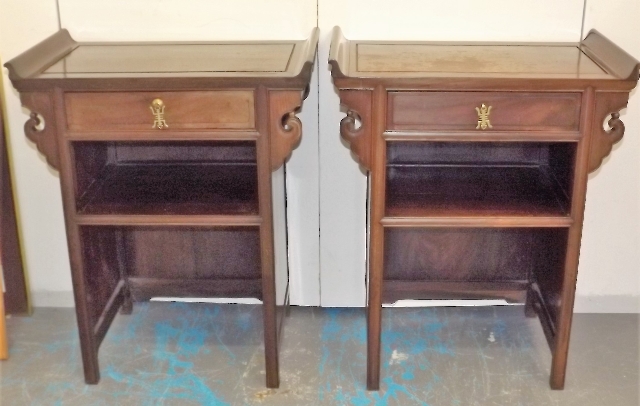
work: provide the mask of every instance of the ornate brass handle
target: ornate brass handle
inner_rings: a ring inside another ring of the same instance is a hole
[[[164,102],[160,99],[154,99],[151,104],[150,108],[154,117],[154,122],[151,128],[163,129],[169,127],[165,120],[164,116],[165,112],[165,107]]]
[[[493,106],[487,106],[483,103],[480,108],[476,107],[475,109],[478,115],[478,121],[476,129],[480,129],[485,130],[488,128],[492,128],[489,118],[490,113]]]

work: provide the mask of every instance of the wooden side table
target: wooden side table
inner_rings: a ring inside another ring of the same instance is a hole
[[[278,287],[274,270],[272,172],[281,167],[301,137],[301,123],[296,116],[310,81],[318,35],[317,28],[307,41],[270,41],[183,43],[76,43],[64,29],[7,63],[13,85],[20,93],[22,103],[33,113],[24,130],[53,168],[60,170],[67,236],[86,383],[94,384],[99,381],[98,348],[119,308],[129,314],[133,302],[160,296],[185,297],[253,297],[263,300],[266,368],[267,387],[279,386],[277,353],[278,325],[276,306],[287,304],[287,276]]]
[[[4,280],[4,298],[3,302],[5,314],[22,315],[29,315],[30,309],[27,292],[26,278],[23,266],[21,245],[19,237],[13,193],[13,182],[11,174],[12,170],[10,166],[7,140],[8,136],[5,132],[3,120],[3,109],[2,102],[0,99],[0,260],[2,264],[2,273]]]
[[[594,30],[579,44],[508,44],[347,41],[336,26],[331,46],[330,61],[333,79],[348,114],[340,123],[341,134],[363,167],[370,171],[370,190],[367,387],[373,391],[379,388],[381,303],[400,299],[499,298],[524,303],[527,316],[538,315],[553,355],[550,384],[556,390],[564,386],[588,174],[596,169],[623,135],[624,126],[619,116],[638,80],[639,62]]]

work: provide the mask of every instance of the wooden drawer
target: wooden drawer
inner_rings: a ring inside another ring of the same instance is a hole
[[[460,131],[579,131],[581,93],[519,93],[497,92],[389,92],[387,126],[388,130]],[[479,125],[480,111],[483,104],[487,107],[489,124],[483,129]]]
[[[189,92],[151,92],[65,93],[65,102],[67,127],[70,132],[89,132],[189,130],[242,129],[255,129],[254,106],[254,96],[252,91],[191,91]],[[152,102],[157,99],[161,100],[164,107],[164,122],[160,125],[158,117],[152,109]]]

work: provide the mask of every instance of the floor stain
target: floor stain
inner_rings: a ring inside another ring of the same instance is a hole
[[[10,359],[1,363],[0,380],[0,402],[2,406],[47,405],[110,405],[315,406],[382,406],[539,405],[590,406],[599,405],[638,406],[638,319],[636,315],[575,315],[566,390],[553,392],[548,386],[550,353],[538,320],[525,318],[521,307],[483,308],[396,308],[383,310],[381,350],[381,390],[376,392],[366,390],[366,312],[362,309],[322,309],[294,308],[286,322],[280,350],[280,389],[265,389],[264,361],[261,306],[252,305],[144,303],[135,305],[132,316],[118,315],[102,345],[99,356],[102,378],[98,385],[84,385],[74,309],[37,309],[32,317],[15,317],[8,320]]]
[[[399,364],[404,361],[406,361],[409,357],[407,354],[399,352],[398,351],[398,350],[394,348],[389,361],[389,365]]]

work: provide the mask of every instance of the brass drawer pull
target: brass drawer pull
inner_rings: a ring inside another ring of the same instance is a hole
[[[475,109],[478,115],[478,123],[476,129],[480,129],[485,130],[488,128],[492,128],[489,118],[490,113],[493,106],[487,106],[483,103],[480,108],[476,107]]]
[[[151,128],[163,129],[169,127],[164,118],[165,108],[164,102],[160,99],[156,99],[152,101],[150,108],[154,117],[154,122]]]

